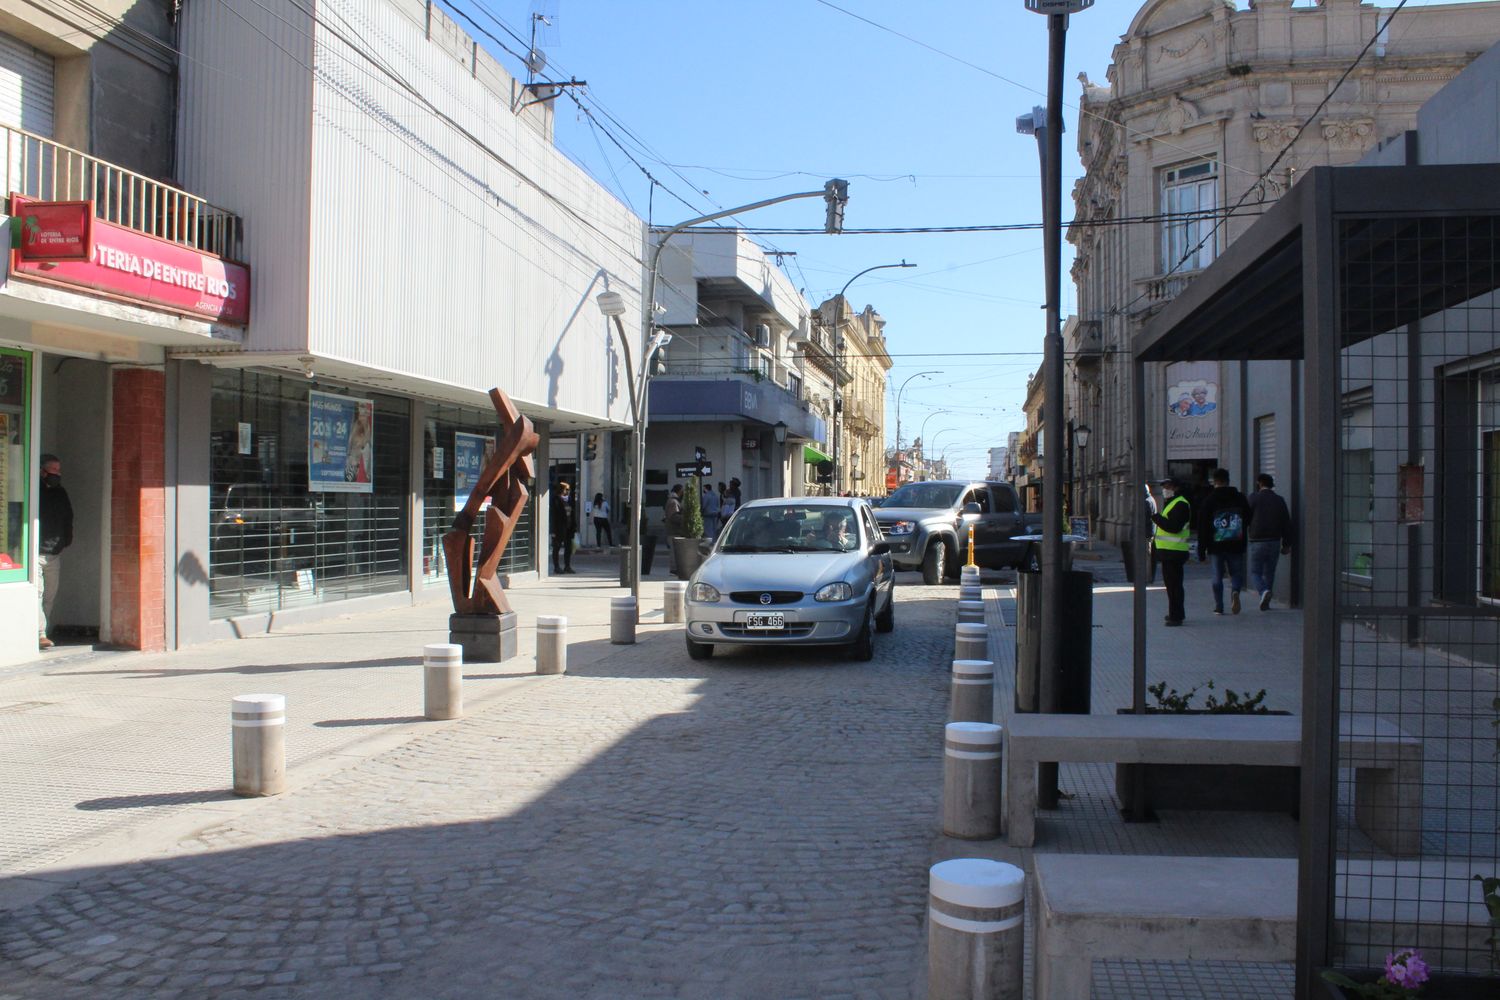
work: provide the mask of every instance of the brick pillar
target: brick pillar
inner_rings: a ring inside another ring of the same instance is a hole
[[[110,558],[111,585],[110,640],[117,645],[149,651],[165,650],[165,599],[164,568],[166,527],[165,516],[165,374],[160,370],[124,369],[115,371],[113,384]]]

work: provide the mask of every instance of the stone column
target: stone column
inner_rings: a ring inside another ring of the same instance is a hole
[[[998,838],[1001,833],[1001,754],[1002,727],[990,723],[957,721],[945,726],[944,788],[943,793],[943,831],[945,835],[962,839],[983,840]]]
[[[933,865],[929,874],[928,1000],[1022,1000],[1024,985],[1024,933],[1025,873],[1013,864],[983,859],[953,859]]]
[[[953,660],[949,722],[992,722],[994,715],[994,663],[988,660]]]
[[[536,660],[536,673],[546,675],[565,674],[567,665],[567,618],[563,616],[542,615],[537,617]]]
[[[424,717],[430,720],[447,720],[463,717],[462,677],[463,660],[463,649],[459,644],[440,643],[424,645]]]
[[[610,640],[612,644],[634,644],[636,640],[635,631],[637,620],[637,603],[634,597],[611,597]]]
[[[685,619],[686,594],[688,585],[686,581],[668,581],[663,585],[664,595],[664,612],[663,621],[668,624],[683,623]]]
[[[253,694],[233,697],[231,709],[233,790],[237,796],[267,796],[283,793],[285,785],[285,696],[276,694]]]
[[[988,633],[985,624],[959,621],[955,629],[955,648],[954,659],[977,660],[989,659],[988,652]]]

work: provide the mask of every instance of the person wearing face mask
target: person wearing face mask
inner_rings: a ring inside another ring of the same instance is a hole
[[[1152,542],[1156,560],[1161,568],[1163,581],[1168,597],[1168,613],[1165,620],[1167,626],[1182,626],[1185,617],[1183,576],[1190,550],[1189,541],[1191,518],[1191,506],[1182,494],[1182,485],[1175,477],[1168,477],[1160,482],[1164,500],[1159,510],[1150,517],[1154,527]]]
[[[38,645],[43,651],[55,645],[48,636],[49,622],[61,582],[61,554],[73,541],[73,509],[61,479],[61,461],[55,454],[43,454],[40,463],[41,481],[39,511],[39,557],[38,561],[39,625]]]

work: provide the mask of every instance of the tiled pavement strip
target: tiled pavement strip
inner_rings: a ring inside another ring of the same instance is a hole
[[[341,619],[276,635],[160,656],[132,654],[62,660],[0,679],[0,746],[6,825],[0,873],[0,996],[695,996],[920,995],[926,863],[950,855],[1010,857],[1025,866],[1031,852],[944,840],[934,834],[953,592],[903,585],[898,630],[871,669],[785,656],[774,674],[719,656],[712,672],[688,670],[672,628],[645,625],[637,647],[607,645],[607,580],[580,578],[512,591],[525,630],[519,657],[465,681],[470,718],[458,723],[420,723],[420,645],[443,638],[441,604]],[[1039,850],[1161,854],[1294,855],[1294,826],[1288,818],[1168,813],[1159,824],[1126,827],[1113,811],[1108,767],[1067,766],[1063,786],[1077,796],[1039,823]],[[1295,708],[1299,615],[1282,611],[1209,619],[1206,580],[1190,578],[1189,629],[1151,631],[1153,674],[1182,689],[1209,677],[1238,689],[1268,687],[1271,706]],[[254,689],[288,693],[291,792],[271,801],[227,796],[227,698]],[[1106,962],[1096,969],[1096,997],[1222,997],[1225,971],[1253,997],[1286,995],[1286,969]],[[1095,601],[1094,712],[1109,712],[1129,698],[1129,593],[1102,584]],[[538,612],[570,615],[570,679],[532,678],[530,624]],[[996,631],[996,656],[1008,667],[1010,634]],[[1119,577],[1106,550],[1097,564],[1101,581]],[[659,607],[660,582],[647,583],[645,609]]]

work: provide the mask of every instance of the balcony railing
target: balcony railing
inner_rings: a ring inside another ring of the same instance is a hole
[[[1199,272],[1195,270],[1185,272],[1181,271],[1137,280],[1135,284],[1141,291],[1146,301],[1152,305],[1160,305],[1177,297],[1186,288],[1188,284]]]
[[[158,238],[235,261],[241,258],[242,224],[237,215],[212,205],[200,197],[23,130],[3,126],[6,149],[4,194],[15,193],[40,201],[93,201],[97,218]]]

